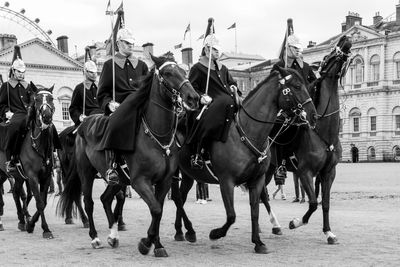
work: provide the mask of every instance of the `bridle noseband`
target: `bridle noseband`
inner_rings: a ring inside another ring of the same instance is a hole
[[[37,95],[42,95],[43,99],[43,103],[40,106],[38,110],[39,112],[39,119],[41,123],[41,126],[40,126],[42,130],[48,128],[48,126],[52,123],[48,124],[44,123],[43,118],[43,111],[47,108],[49,108],[51,112],[51,114],[54,114],[54,108],[47,102],[46,97],[50,95],[51,97],[52,95],[52,93],[48,91],[44,90],[37,92]],[[36,101],[36,97],[35,95],[34,101]]]

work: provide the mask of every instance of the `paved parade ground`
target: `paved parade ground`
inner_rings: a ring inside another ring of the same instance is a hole
[[[235,192],[236,222],[222,241],[209,241],[208,236],[211,229],[222,226],[225,221],[225,213],[218,186],[210,185],[210,196],[213,200],[205,205],[195,204],[195,189],[190,192],[186,209],[197,231],[197,243],[179,242],[173,241],[175,207],[172,201],[166,201],[160,232],[161,241],[169,254],[169,258],[155,258],[151,249],[149,256],[142,256],[137,249],[138,240],[145,236],[150,220],[148,208],[135,192],[125,203],[124,216],[127,227],[127,232],[120,232],[120,247],[115,249],[110,248],[106,242],[106,238],[109,233],[104,212],[99,197],[104,187],[103,181],[96,181],[94,197],[95,205],[95,220],[99,236],[105,248],[96,250],[91,247],[88,232],[76,219],[74,225],[65,225],[64,220],[55,216],[55,209],[58,198],[50,194],[46,214],[49,226],[55,238],[51,240],[43,239],[39,221],[36,225],[35,232],[31,234],[17,230],[17,219],[12,195],[6,193],[3,221],[5,231],[0,232],[0,266],[204,266],[399,266],[400,256],[400,163],[361,163],[357,164],[338,164],[336,179],[332,187],[331,210],[331,226],[339,241],[339,245],[328,245],[322,231],[322,213],[320,205],[308,224],[295,230],[289,230],[288,223],[293,217],[300,217],[306,212],[307,204],[291,203],[294,193],[293,182],[290,175],[284,188],[287,195],[287,200],[271,200],[271,205],[278,217],[283,229],[283,236],[276,236],[271,233],[271,227],[264,207],[260,206],[260,217],[261,237],[271,253],[265,255],[258,255],[252,252],[254,247],[251,238],[250,213],[247,194],[236,188]],[[5,192],[9,190],[9,183],[5,182]],[[268,187],[270,192],[276,188],[273,184]],[[30,204],[30,211],[32,215],[34,205]]]

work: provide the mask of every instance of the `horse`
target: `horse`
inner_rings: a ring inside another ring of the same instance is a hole
[[[313,182],[313,177],[317,176],[321,183],[322,193],[323,227],[323,231],[327,239],[328,244],[337,244],[338,240],[331,230],[329,221],[330,193],[331,187],[336,175],[336,169],[342,150],[339,138],[339,114],[340,108],[338,86],[338,80],[344,77],[352,59],[350,50],[352,45],[349,37],[343,35],[329,55],[325,57],[320,66],[320,85],[315,94],[314,100],[318,117],[315,129],[305,128],[300,128],[295,136],[290,137],[291,141],[283,146],[286,153],[294,155],[298,163],[297,166],[289,165],[288,170],[293,172],[299,176],[302,184],[309,199],[309,207],[302,219],[294,218],[289,224],[289,229],[294,229],[307,224],[311,216],[316,209],[318,205]],[[276,167],[271,164],[270,168],[266,177],[266,183],[269,183]],[[264,191],[260,199],[267,205],[267,197]]]
[[[50,182],[52,169],[52,157],[54,148],[53,139],[53,130],[52,119],[55,108],[54,109],[53,97],[52,93],[54,86],[50,88],[43,88],[39,89],[31,82],[30,86],[32,90],[31,103],[28,108],[28,131],[22,142],[19,158],[21,164],[17,164],[17,171],[11,174],[15,179],[15,183],[13,195],[16,205],[19,222],[17,227],[22,231],[26,231],[29,233],[33,233],[36,223],[40,216],[44,239],[52,239],[53,235],[49,228],[45,217],[44,210],[47,204],[47,194]],[[31,218],[27,210],[30,198],[24,192],[23,185],[26,181],[27,185],[27,192],[31,191],[36,203],[36,211]],[[1,177],[5,174],[9,175],[5,169],[5,155],[4,151],[0,151],[0,163]],[[20,200],[22,200],[22,208]]]
[[[228,137],[225,143],[213,141],[207,149],[210,156],[212,175],[207,165],[200,169],[191,168],[190,160],[191,150],[188,145],[183,145],[179,159],[179,169],[183,172],[181,190],[173,189],[172,196],[177,206],[177,217],[176,222],[180,222],[182,216],[188,217],[184,212],[183,205],[187,197],[188,188],[182,188],[188,184],[193,184],[188,179],[195,180],[205,183],[220,184],[220,189],[227,216],[226,223],[220,228],[213,229],[209,235],[211,241],[226,236],[230,226],[235,222],[236,217],[233,196],[235,186],[245,183],[249,189],[252,227],[252,241],[255,245],[254,252],[262,254],[268,253],[266,246],[260,239],[258,222],[259,210],[259,200],[260,194],[264,187],[265,181],[264,175],[270,163],[270,147],[268,136],[275,122],[279,109],[301,116],[312,127],[316,111],[309,95],[304,85],[304,81],[295,70],[279,68],[279,72],[274,72],[249,93],[236,115],[235,123],[229,128]],[[186,234],[190,241],[195,241],[195,231],[191,228]],[[191,226],[191,222],[189,226],[185,221],[185,227]],[[177,234],[181,235],[181,231],[177,230]],[[183,196],[177,195],[181,192]],[[175,225],[176,229],[180,226]]]
[[[199,96],[185,77],[185,72],[175,62],[168,58],[151,56],[155,64],[154,68],[143,80],[138,93],[143,95],[144,102],[137,131],[134,151],[122,151],[121,155],[124,159],[129,169],[129,182],[139,195],[149,207],[152,219],[146,238],[141,239],[138,246],[139,251],[144,255],[149,253],[152,244],[154,244],[154,256],[159,257],[168,257],[167,252],[160,242],[159,231],[165,197],[170,187],[172,176],[178,166],[178,148],[175,142],[175,136],[178,119],[178,115],[185,109],[197,109]],[[81,186],[83,190],[85,209],[89,219],[91,243],[93,248],[101,247],[101,242],[94,227],[92,194],[93,178],[98,171],[104,178],[107,167],[104,151],[94,149],[98,142],[89,136],[88,132],[84,128],[79,130],[75,142],[75,157],[76,169],[81,180],[68,180],[66,188],[74,182],[73,190],[68,194],[63,194],[57,208],[65,213],[66,208],[73,200],[73,195],[80,194]],[[106,240],[113,247],[117,247],[119,243],[119,237],[115,222],[121,213],[113,214],[111,210],[111,202],[115,194],[121,190],[121,185],[108,185],[101,197],[102,202],[106,212],[111,233]],[[100,119],[103,115],[92,115],[87,117],[80,127],[91,124]],[[128,103],[127,99],[119,108]]]

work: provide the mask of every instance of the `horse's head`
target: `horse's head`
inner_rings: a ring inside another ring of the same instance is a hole
[[[33,93],[33,102],[36,119],[36,123],[43,129],[48,127],[52,123],[52,119],[55,108],[54,105],[52,92],[54,87],[54,85],[50,88],[44,88],[38,89],[31,81],[31,86]]]
[[[277,66],[277,68],[279,75],[280,90],[278,104],[279,108],[281,109],[286,113],[293,113],[300,118],[303,122],[308,122],[309,126],[314,127],[316,123],[317,113],[314,105],[306,87],[303,79],[298,72],[294,70],[289,68],[287,69]]]
[[[341,78],[345,75],[349,65],[350,65],[352,57],[351,56],[351,49],[352,45],[350,37],[343,35],[339,40],[337,44],[330,54],[326,56],[321,64],[320,69],[320,73],[322,78],[333,78],[337,79]]]
[[[159,76],[159,78],[164,85],[167,90],[174,96],[174,95],[179,97],[181,93],[183,100],[183,104],[186,109],[193,110],[198,108],[199,96],[197,92],[194,89],[189,81],[186,77],[186,72],[177,65],[173,59],[166,57],[157,57],[150,55],[154,63]]]

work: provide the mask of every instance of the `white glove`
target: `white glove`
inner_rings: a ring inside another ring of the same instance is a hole
[[[6,119],[10,120],[12,117],[14,113],[10,111],[8,111],[4,114],[6,115]]]
[[[82,122],[83,122],[83,121],[86,117],[86,115],[82,114],[79,116],[79,121]]]
[[[212,98],[210,96],[206,95],[201,95],[200,102],[200,103],[204,105],[208,105],[212,102]]]
[[[237,92],[238,89],[237,88],[235,85],[231,85],[230,88],[231,92],[233,93]]]
[[[108,105],[109,108],[112,113],[116,111],[116,110],[120,105],[119,103],[114,101],[110,101]]]

